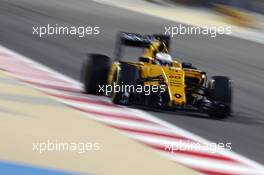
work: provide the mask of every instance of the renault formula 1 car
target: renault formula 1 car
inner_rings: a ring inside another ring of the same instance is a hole
[[[222,118],[229,116],[231,109],[231,103],[232,95],[231,82],[229,78],[224,76],[213,76],[209,81],[206,73],[194,67],[191,63],[181,62],[176,59],[172,59],[169,53],[170,43],[170,37],[165,35],[144,35],[121,32],[118,36],[114,59],[113,60],[107,56],[99,54],[88,54],[88,58],[84,61],[81,76],[84,86],[85,93],[100,95],[109,95],[112,99],[113,103],[121,105],[137,105],[151,107],[156,109],[173,110],[187,110],[206,113],[211,117]],[[129,46],[143,48],[143,55],[139,56],[135,61],[122,61],[123,46]]]

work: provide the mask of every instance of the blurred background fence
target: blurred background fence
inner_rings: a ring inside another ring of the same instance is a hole
[[[264,0],[170,0],[172,1],[188,5],[192,5],[205,6],[209,7],[216,4],[225,5],[232,7],[238,8],[246,10],[260,13],[264,14]]]

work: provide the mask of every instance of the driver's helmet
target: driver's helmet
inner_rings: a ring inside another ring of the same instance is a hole
[[[170,54],[162,52],[158,52],[156,55],[156,60],[160,63],[158,64],[164,65],[168,64],[169,66],[172,62],[172,58]]]

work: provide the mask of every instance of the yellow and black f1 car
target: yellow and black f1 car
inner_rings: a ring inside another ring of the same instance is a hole
[[[172,58],[169,53],[170,43],[170,37],[165,35],[143,35],[132,33],[121,32],[118,36],[114,59],[108,57],[100,54],[88,54],[88,58],[84,60],[81,76],[84,86],[85,93],[100,95],[106,95],[111,96],[113,103],[121,105],[137,105],[151,107],[158,109],[173,110],[187,110],[206,113],[210,116],[218,118],[226,118],[231,113],[231,104],[232,94],[231,82],[229,78],[224,76],[213,76],[209,81],[205,72],[199,70],[190,63],[182,62]],[[122,61],[123,46],[139,47],[144,49],[143,54],[137,58],[137,61]]]

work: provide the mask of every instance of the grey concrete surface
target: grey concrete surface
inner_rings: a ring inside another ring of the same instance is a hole
[[[139,14],[100,4],[87,0],[18,0],[0,0],[0,44],[5,46],[48,66],[73,78],[79,79],[80,70],[82,61],[86,53],[93,52],[97,52],[109,55],[113,55],[116,33],[119,31],[126,31],[144,33],[164,33],[164,26],[173,25],[177,23],[145,15]],[[156,116],[183,128],[193,132],[214,142],[231,142],[233,151],[237,152],[259,162],[264,163],[264,105],[263,101],[264,97],[263,81],[264,77],[264,49],[263,45],[248,41],[228,36],[223,36],[212,39],[206,36],[180,36],[173,38],[172,49],[172,54],[178,57],[182,60],[193,62],[194,65],[206,71],[211,75],[228,75],[233,80],[234,88],[234,111],[232,117],[224,121],[220,121],[207,118],[206,116],[186,113],[165,113],[148,111]],[[71,36],[48,36],[40,38],[32,33],[32,26],[45,26],[48,24],[54,24],[72,26],[76,26],[83,25],[100,27],[100,35],[96,35],[83,38]],[[127,57],[135,58],[131,51],[128,51]]]

